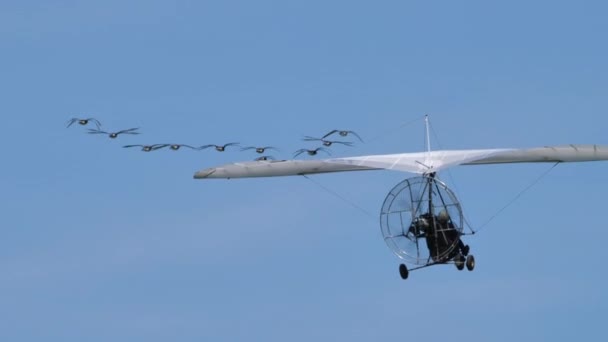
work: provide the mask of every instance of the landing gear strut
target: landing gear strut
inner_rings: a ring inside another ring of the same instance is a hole
[[[475,260],[474,256],[470,254],[466,257],[462,254],[458,254],[458,255],[454,257],[453,261],[455,265],[458,270],[462,270],[466,267],[468,271],[473,271],[475,267]],[[402,279],[406,280],[409,275],[409,271],[405,264],[399,264],[399,272]],[[419,267],[412,268],[415,270],[433,265],[435,264],[429,264]],[[444,262],[447,263],[449,262]]]

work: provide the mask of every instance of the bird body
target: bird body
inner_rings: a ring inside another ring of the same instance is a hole
[[[340,144],[348,146],[353,146],[353,143],[351,142],[336,141],[323,139],[324,138],[317,138],[309,136],[305,136],[304,141],[320,141],[324,146],[329,147],[333,144]]]
[[[135,145],[124,145],[123,148],[140,147],[141,147],[141,150],[145,152],[148,152],[156,150],[169,146],[168,144],[161,144],[145,145],[137,144]]]
[[[202,148],[198,147],[195,147],[190,145],[184,144],[167,144],[170,148],[172,150],[178,150],[182,147],[185,147],[196,150],[200,150]]]
[[[102,131],[98,129],[89,129],[89,134],[106,134],[111,138],[113,139],[118,137],[118,135],[123,134],[127,134],[136,135],[141,133],[135,131],[139,129],[140,128],[132,128],[124,130],[123,130],[116,132],[110,132]]]
[[[323,136],[322,139],[324,139],[329,136],[333,134],[338,133],[340,136],[345,137],[349,135],[349,134],[353,135],[358,138],[362,143],[363,141],[359,135],[355,132],[350,130],[338,130],[334,129]]]
[[[232,142],[234,143],[229,143],[222,145],[218,145],[210,144],[201,146],[199,149],[205,149],[211,147],[213,147],[217,150],[215,151],[221,152],[225,151],[226,147],[231,146],[237,145],[240,143]]]
[[[298,150],[294,153],[294,157],[295,157],[303,153],[306,153],[311,156],[317,155],[319,151],[322,151],[328,154],[329,155],[331,155],[331,153],[326,149],[322,147],[318,147],[320,148],[312,149],[313,150],[307,149],[302,149]]]
[[[93,118],[88,118],[84,119],[78,118],[73,118],[69,120],[67,125],[66,128],[69,128],[72,124],[77,123],[84,126],[85,125],[86,125],[90,122],[94,123],[96,125],[97,129],[100,129],[101,125],[101,124],[97,119]]]
[[[275,160],[275,158],[271,156],[261,156],[253,160],[258,161],[264,161]]]
[[[241,149],[241,151],[250,150],[255,150],[255,152],[261,154],[265,152],[267,150],[273,150],[277,151],[278,150],[274,147],[270,146],[261,147],[249,146],[251,147],[246,147]]]

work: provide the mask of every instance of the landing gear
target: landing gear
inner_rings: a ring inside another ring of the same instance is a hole
[[[399,268],[399,272],[402,279],[407,279],[409,275],[409,272],[406,265],[404,264],[400,264]]]
[[[454,261],[457,269],[459,270],[463,270],[465,265],[465,258],[462,254],[458,254],[455,258]]]
[[[472,271],[474,269],[475,265],[475,259],[473,255],[468,255],[467,259],[466,260],[466,266],[469,271]]]

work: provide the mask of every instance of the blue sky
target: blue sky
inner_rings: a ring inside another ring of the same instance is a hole
[[[276,157],[288,159],[293,151],[310,145],[300,140],[303,135],[320,135],[331,129],[353,129],[369,143],[333,149],[336,156],[417,151],[424,148],[422,115],[431,116],[434,149],[526,147],[573,143],[608,144],[605,132],[608,126],[607,5],[599,1],[515,1],[499,4],[477,1],[111,1],[99,2],[63,1],[3,1],[0,5],[0,84],[4,155],[0,176],[0,339],[8,341],[134,341],[335,340],[422,339],[434,342],[456,337],[476,341],[599,339],[608,310],[605,211],[608,162],[559,165],[475,236],[466,238],[478,262],[475,272],[458,272],[451,266],[429,268],[401,281],[397,271],[399,261],[382,242],[377,216],[386,193],[408,175],[394,172],[367,172],[314,176],[315,181],[363,209],[368,215],[304,178],[193,181],[194,171],[233,161],[254,159],[255,153],[180,150],[149,153],[119,148],[124,144],[174,142],[199,145],[231,142],[280,147]],[[480,225],[551,165],[504,165],[456,168],[440,176],[457,192],[473,225]],[[114,140],[85,134],[82,126],[65,128],[65,121],[76,116],[96,116],[108,130],[140,127],[142,134]]]

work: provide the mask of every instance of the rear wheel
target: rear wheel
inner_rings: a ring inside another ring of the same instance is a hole
[[[458,254],[455,258],[455,264],[457,269],[459,270],[463,270],[465,265],[465,258],[462,254]]]
[[[474,269],[475,265],[475,259],[473,255],[468,255],[467,259],[466,260],[466,266],[469,271],[472,271]]]
[[[409,272],[405,264],[400,264],[399,268],[399,272],[402,279],[407,279],[409,275]]]

